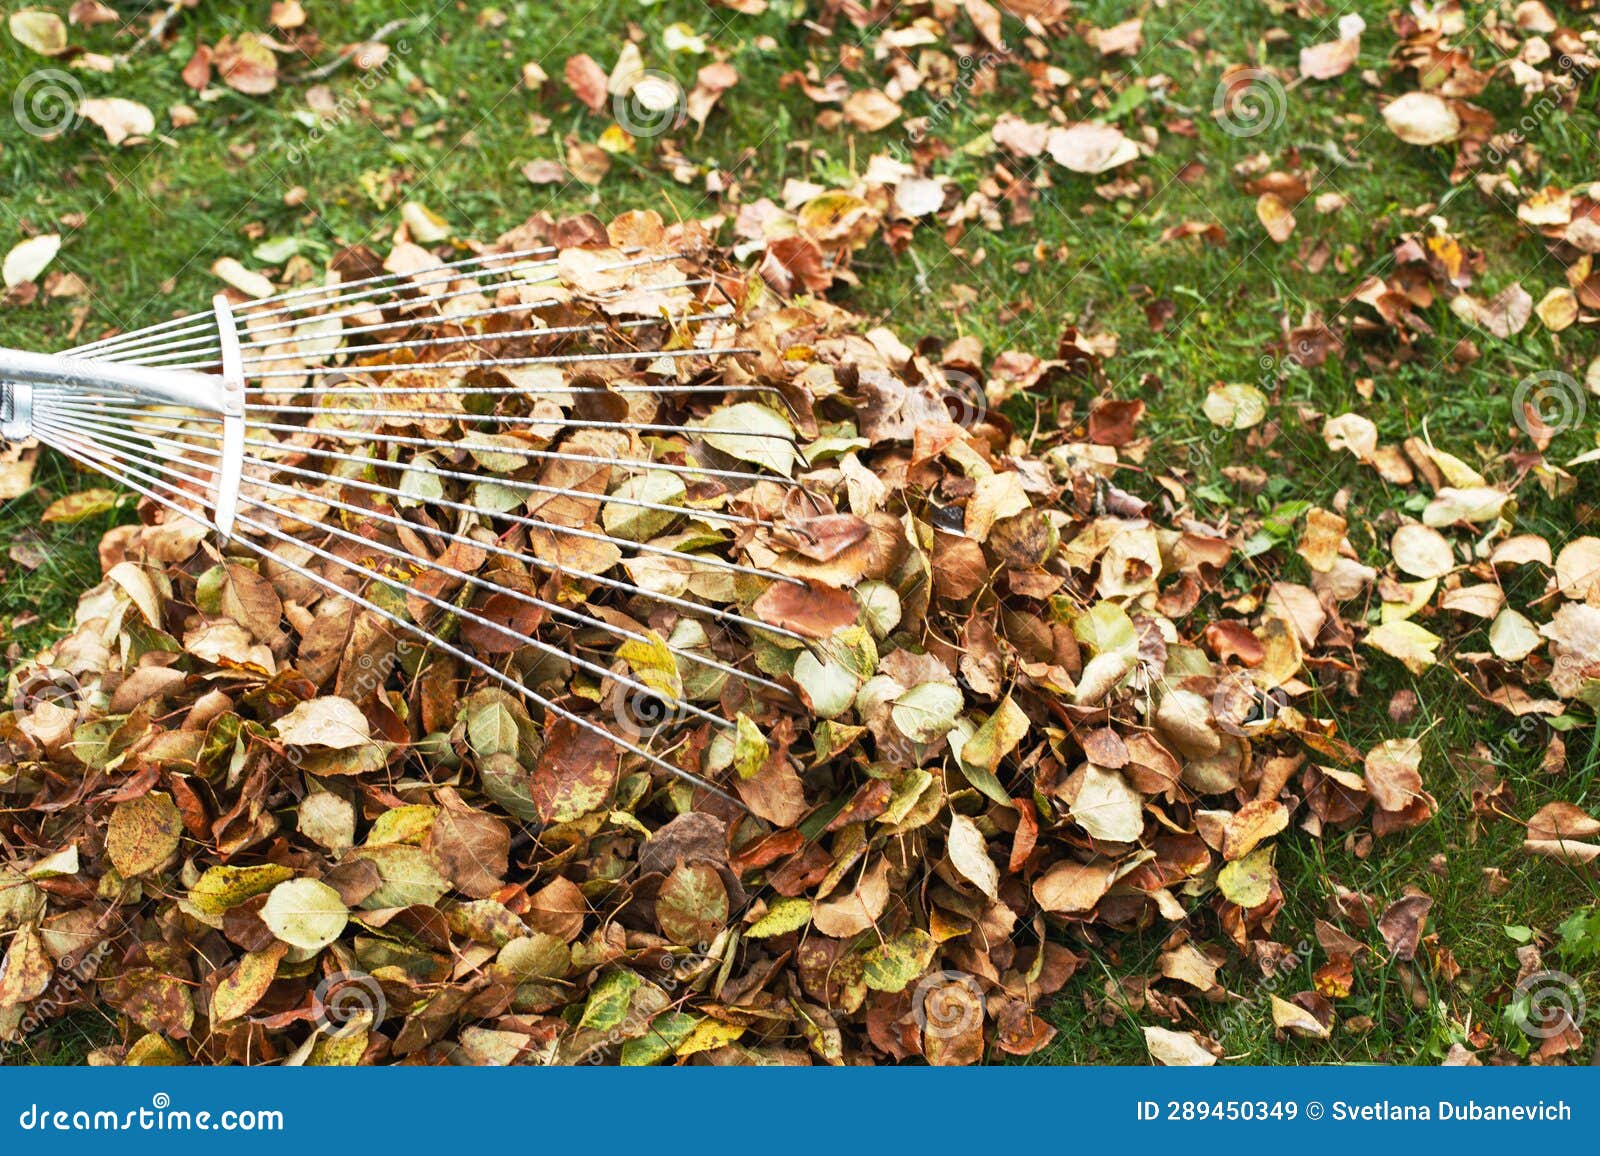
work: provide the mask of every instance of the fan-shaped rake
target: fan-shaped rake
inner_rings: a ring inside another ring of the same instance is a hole
[[[654,646],[664,639],[621,614],[560,598],[560,583],[575,583],[699,622],[807,641],[801,634],[695,596],[694,589],[639,577],[664,568],[725,582],[802,583],[796,578],[704,548],[707,541],[738,548],[781,529],[770,501],[746,500],[778,486],[807,503],[787,465],[800,461],[783,394],[740,369],[734,311],[714,276],[685,274],[676,254],[541,248],[467,258],[290,291],[239,305],[219,294],[213,309],[49,355],[0,350],[5,440],[36,439],[273,565],[318,585],[527,698],[549,715],[600,736],[661,770],[733,800],[702,778],[525,684],[515,673],[444,637],[438,624],[453,620],[506,640],[493,653],[528,647],[680,715],[725,729],[731,720],[638,675],[579,654],[578,635]],[[691,664],[714,681],[737,679],[750,694],[789,696],[784,685],[748,668],[748,655],[665,639],[675,662]],[[760,406],[761,428],[707,431],[704,412],[737,395]],[[374,582],[435,617],[419,621],[374,597]],[[544,623],[570,628],[568,645],[545,636]],[[696,531],[662,539],[658,530],[675,523]],[[602,510],[619,513],[613,526],[592,517]]]

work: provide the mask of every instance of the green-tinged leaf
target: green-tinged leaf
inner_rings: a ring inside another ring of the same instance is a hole
[[[290,945],[281,941],[259,951],[248,952],[240,958],[234,968],[219,981],[212,997],[210,1016],[213,1023],[220,1023],[241,1017],[250,1011],[264,996],[276,977],[278,965]]]
[[[966,762],[993,772],[997,770],[1002,760],[1015,749],[1028,732],[1030,724],[1027,717],[1008,694],[958,753],[958,757]]]
[[[869,950],[864,956],[864,981],[873,990],[892,993],[902,991],[923,974],[931,964],[938,947],[937,941],[924,930],[912,929]]]
[[[1218,873],[1218,887],[1229,901],[1245,908],[1253,908],[1267,901],[1270,896],[1272,884],[1276,877],[1272,862],[1273,846],[1266,845],[1235,861],[1226,864]]]
[[[403,508],[413,508],[423,504],[437,501],[445,497],[444,483],[436,471],[438,467],[431,454],[421,454],[412,463],[419,468],[408,468],[401,474],[398,486],[399,496],[395,503]]]
[[[735,769],[741,778],[749,779],[755,776],[765,764],[770,754],[769,744],[757,725],[741,711],[736,718],[736,735],[734,744],[733,763]]]
[[[859,681],[841,665],[835,662],[819,660],[811,651],[802,651],[796,659],[792,676],[805,693],[814,713],[822,719],[835,719],[851,706],[860,687]]]
[[[719,1048],[738,1040],[746,1032],[746,1027],[706,1017],[697,1023],[675,1050],[677,1057],[685,1057]]]
[[[382,844],[361,847],[351,852],[351,857],[370,860],[378,869],[382,882],[381,886],[362,901],[360,906],[369,910],[391,907],[430,906],[437,902],[452,887],[434,856],[424,849],[404,844]]]
[[[107,853],[116,869],[127,878],[155,870],[171,858],[178,848],[183,827],[181,816],[170,795],[160,792],[151,792],[143,796],[118,803],[111,813],[105,837]]]
[[[677,507],[683,504],[687,491],[681,475],[669,471],[656,470],[628,477],[610,493],[601,513],[603,526],[608,533],[629,541],[647,541],[663,533],[678,516],[674,511],[652,508],[662,506]]]
[[[932,742],[950,732],[964,703],[961,691],[950,683],[934,681],[922,683],[909,689],[895,700],[891,713],[895,726],[908,738],[917,743]]]
[[[673,1011],[656,1016],[643,1037],[625,1041],[621,1050],[620,1061],[623,1066],[645,1066],[657,1064],[673,1056],[677,1049],[689,1036],[702,1018],[688,1013]]]
[[[275,864],[241,867],[219,866],[208,868],[188,893],[189,902],[199,911],[208,915],[218,915],[250,898],[268,891],[294,874],[291,868]]]
[[[1203,408],[1206,416],[1212,424],[1231,430],[1243,430],[1253,427],[1265,419],[1267,412],[1267,397],[1258,387],[1248,384],[1219,384],[1211,387],[1204,402]]]
[[[745,937],[751,939],[767,938],[798,930],[810,923],[813,907],[811,900],[799,896],[778,898],[770,903],[765,914],[745,931]]]
[[[128,1067],[149,1067],[184,1066],[187,1060],[174,1046],[161,1036],[152,1033],[143,1035],[130,1046],[123,1060],[123,1064]]]
[[[853,592],[862,609],[863,617],[873,636],[879,639],[886,638],[902,621],[903,609],[901,600],[897,592],[887,583],[875,580],[869,580],[858,585]]]
[[[1073,635],[1095,655],[1115,654],[1130,658],[1136,657],[1138,649],[1138,635],[1131,618],[1119,604],[1103,600],[1073,620]]]
[[[663,883],[656,899],[656,918],[663,934],[680,946],[708,944],[727,923],[729,912],[727,891],[716,868],[707,863],[679,863]]]
[[[41,521],[45,523],[75,523],[107,513],[116,508],[119,496],[114,492],[104,489],[91,489],[65,496],[52,503],[42,514]]]
[[[639,975],[624,969],[613,969],[603,974],[592,988],[580,1019],[580,1026],[600,1031],[609,1031],[619,1026],[627,1014],[632,995],[641,983]]]
[[[793,441],[796,432],[789,420],[772,408],[752,401],[719,408],[703,421],[696,424],[696,428],[706,431],[705,439],[712,447],[739,460],[763,466],[785,477],[791,476],[797,456]]]
[[[420,846],[428,835],[439,812],[439,808],[427,805],[415,804],[392,808],[378,816],[366,838],[366,846],[401,843]]]
[[[644,685],[670,699],[677,700],[683,694],[683,685],[676,656],[665,641],[654,630],[646,632],[646,640],[627,639],[617,649],[618,655],[626,661],[634,678]]]
[[[308,951],[320,950],[336,940],[344,932],[350,913],[337,891],[316,879],[301,878],[286,881],[274,887],[260,913],[262,920],[277,939],[293,947]]]

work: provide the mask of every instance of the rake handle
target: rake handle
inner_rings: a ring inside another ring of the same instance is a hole
[[[33,387],[46,386],[69,390],[113,390],[124,394],[220,414],[224,412],[223,391],[219,377],[194,372],[71,357],[58,354],[42,354],[0,347],[0,382],[7,383],[5,423],[0,435],[10,442],[31,438],[31,411]]]

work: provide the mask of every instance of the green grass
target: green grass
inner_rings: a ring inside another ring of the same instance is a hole
[[[1419,500],[1327,448],[1300,412],[1365,412],[1388,442],[1423,433],[1477,466],[1513,445],[1509,392],[1526,373],[1550,367],[1580,376],[1596,345],[1579,327],[1553,337],[1537,323],[1502,341],[1459,322],[1441,301],[1423,313],[1436,332],[1408,348],[1383,335],[1307,371],[1283,360],[1282,333],[1314,310],[1330,320],[1366,311],[1346,298],[1364,276],[1389,271],[1393,246],[1436,214],[1489,261],[1476,292],[1493,293],[1518,278],[1537,301],[1562,273],[1508,205],[1452,178],[1449,152],[1406,147],[1384,130],[1366,69],[1385,75],[1393,42],[1386,5],[1361,0],[1368,27],[1358,65],[1342,78],[1292,89],[1282,123],[1253,139],[1228,136],[1210,115],[1218,75],[1229,62],[1291,67],[1299,46],[1333,38],[1333,28],[1251,5],[1145,7],[1146,50],[1135,60],[1102,61],[1076,36],[1051,40],[1050,57],[1087,95],[1068,115],[1096,116],[1095,89],[1130,136],[1153,126],[1161,136],[1155,156],[1102,178],[987,154],[977,147],[1000,111],[1043,119],[1017,68],[1001,68],[994,93],[957,95],[934,135],[950,147],[933,168],[970,194],[1000,163],[1034,181],[1031,224],[954,237],[926,223],[898,256],[876,241],[855,258],[860,284],[842,300],[910,337],[976,335],[987,348],[1052,353],[1065,325],[1120,340],[1103,382],[1062,386],[1080,420],[1100,389],[1147,402],[1143,426],[1164,466],[1187,460],[1200,515],[1246,519],[1287,501],[1327,505],[1346,491],[1356,549],[1379,563],[1389,534],[1381,516]],[[368,101],[371,109],[312,135],[304,85],[200,104],[178,77],[196,42],[259,27],[266,6],[209,0],[181,18],[175,45],[146,51],[113,74],[72,73],[86,94],[135,98],[158,112],[158,141],[118,151],[90,124],[47,143],[0,122],[0,249],[37,230],[68,234],[56,267],[80,274],[93,292],[78,341],[204,307],[217,286],[210,263],[288,237],[315,263],[349,242],[385,243],[406,200],[424,202],[463,235],[488,238],[538,212],[612,214],[643,205],[688,218],[726,208],[666,174],[650,141],[616,162],[601,185],[529,186],[518,172],[528,160],[562,157],[565,137],[594,141],[609,122],[576,106],[559,81],[566,57],[584,51],[609,66],[631,22],[642,30],[645,61],[690,85],[701,58],[667,55],[661,31],[681,20],[727,54],[743,75],[700,134],[677,133],[686,157],[738,185],[742,202],[780,196],[786,179],[847,184],[900,130],[868,136],[817,127],[818,107],[779,77],[814,62],[826,75],[844,45],[874,46],[845,21],[827,41],[796,23],[817,13],[799,0],[776,0],[757,18],[687,0],[650,4],[503,3],[503,22],[474,5],[450,5],[397,35],[408,43],[374,79],[344,69],[325,82],[339,102]],[[1293,831],[1279,841],[1286,903],[1274,933],[1281,943],[1309,942],[1335,882],[1389,901],[1414,884],[1436,898],[1431,926],[1463,970],[1448,983],[1418,958],[1415,1001],[1380,950],[1364,959],[1340,1017],[1371,1016],[1373,1028],[1320,1043],[1275,1040],[1259,976],[1235,962],[1223,974],[1239,1008],[1188,1000],[1234,1056],[1251,1062],[1434,1061],[1475,1026],[1508,1047],[1520,1039],[1500,1010],[1517,965],[1510,925],[1550,936],[1562,918],[1600,898],[1587,874],[1521,854],[1519,826],[1473,809],[1468,758],[1475,744],[1495,744],[1507,726],[1441,667],[1418,681],[1371,653],[1360,696],[1321,709],[1357,747],[1405,734],[1425,734],[1425,777],[1440,806],[1434,822],[1358,857],[1339,834],[1317,841]],[[39,532],[46,561],[33,571],[8,561],[0,588],[0,642],[25,655],[67,627],[77,592],[98,577],[94,545],[107,523],[39,528],[38,515],[50,498],[85,484],[58,460],[46,458],[34,492],[0,509],[0,537]],[[1165,928],[1104,940],[1050,1013],[1062,1032],[1047,1060],[1143,1062],[1139,1025],[1153,1014],[1097,1016],[1107,979],[1149,972]],[[1304,203],[1288,244],[1268,241],[1234,167],[1262,152],[1279,168],[1293,149],[1320,171],[1311,193],[1342,192],[1350,204],[1324,217]],[[1588,723],[1568,735],[1569,769],[1555,778],[1538,771],[1543,739],[1501,753],[1510,813],[1524,818],[1552,798],[1595,805],[1597,768]],[[1576,114],[1553,113],[1529,133],[1544,166],[1528,183],[1570,186],[1592,177],[1600,82],[1591,77]],[[1277,437],[1215,436],[1200,409],[1208,385],[1256,382],[1273,395]],[[1580,467],[1576,494],[1552,501],[1524,485],[1518,528],[1566,539],[1593,521],[1593,467]],[[0,343],[48,349],[72,343],[74,300],[0,310]],[[406,6],[355,0],[312,10],[325,45],[358,41]],[[9,92],[43,62],[0,34],[0,89]],[[1223,227],[1227,242],[1162,241],[1162,231],[1190,220]],[[1521,112],[1517,94],[1498,81],[1477,101],[1507,123]],[[1250,495],[1222,476],[1226,466],[1260,466],[1272,479],[1264,494]],[[1390,694],[1413,683],[1422,705],[1407,727],[1386,715]],[[1593,446],[1592,424],[1561,436],[1549,457],[1559,462]],[[517,86],[523,61],[539,59],[554,80],[540,96]],[[1596,970],[1547,948],[1545,964],[1574,972],[1597,999]],[[1099,0],[1077,14],[1101,26],[1129,16],[1132,6]],[[1148,180],[1141,192],[1106,201],[1094,189],[1128,173]],[[123,49],[106,28],[73,31],[74,42],[104,53]],[[1282,996],[1308,987],[1319,953],[1274,988]],[[1166,297],[1178,311],[1163,331],[1152,330],[1144,307]],[[172,131],[164,110],[194,103],[201,123]],[[1462,368],[1448,357],[1459,340],[1474,341],[1480,357]],[[907,117],[934,112],[938,93],[908,97]],[[1495,895],[1482,882],[1485,869],[1502,869],[1511,886]],[[40,1059],[76,1036],[72,1025],[40,1043]],[[1269,565],[1296,576],[1300,561],[1282,548]],[[1263,572],[1245,565],[1228,579],[1242,590]],[[1470,37],[1481,64],[1499,56],[1484,37]],[[1309,270],[1312,246],[1326,246],[1326,267]],[[308,193],[298,207],[283,200],[297,185]]]

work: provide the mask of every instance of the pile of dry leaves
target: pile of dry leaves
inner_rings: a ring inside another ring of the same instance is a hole
[[[0,1033],[15,1040],[81,1003],[114,1011],[123,1041],[94,1055],[102,1063],[971,1062],[1039,1051],[1055,1034],[1039,1012],[1107,932],[1155,926],[1173,937],[1137,1002],[1181,1027],[1189,1000],[1231,998],[1216,975],[1232,950],[1269,969],[1289,950],[1270,939],[1282,901],[1273,842],[1288,829],[1366,841],[1423,824],[1434,810],[1414,738],[1354,750],[1309,704],[1359,688],[1363,656],[1377,649],[1420,671],[1463,620],[1491,621],[1492,654],[1464,656],[1474,686],[1513,715],[1560,714],[1600,657],[1600,542],[1550,547],[1509,533],[1510,493],[1425,441],[1385,448],[1355,414],[1329,421],[1328,444],[1379,464],[1406,456],[1435,495],[1420,521],[1395,528],[1391,570],[1361,563],[1335,510],[1311,509],[1299,538],[1309,585],[1235,569],[1260,524],[1205,525],[1191,514],[1177,472],[1149,481],[1137,403],[1102,399],[1084,416],[1059,398],[1093,385],[1095,359],[1069,332],[1056,360],[899,338],[814,298],[784,299],[721,261],[703,229],[633,213],[615,222],[534,220],[500,244],[561,243],[564,290],[540,318],[657,317],[667,302],[657,273],[599,274],[624,249],[682,252],[668,271],[710,280],[698,302],[738,301],[738,318],[694,338],[754,353],[507,370],[495,412],[676,425],[681,435],[518,425],[506,435],[401,415],[372,420],[389,432],[502,439],[502,452],[429,453],[480,481],[443,480],[410,456],[331,473],[275,515],[304,545],[276,549],[300,569],[215,543],[158,504],[102,542],[105,581],[82,597],[75,631],[13,680],[18,710],[0,716]],[[1320,935],[1319,990],[1272,1003],[1284,1030],[1324,1036],[1364,952],[1448,967],[1447,948],[1419,956],[1429,899],[1408,894],[1380,913],[1371,897],[1343,891]],[[638,708],[620,677],[733,722],[727,729],[681,712],[635,742],[738,797],[738,806],[619,749],[306,577],[307,568],[609,730]],[[1498,572],[1553,564],[1560,596],[1542,625],[1503,605]],[[610,457],[761,469],[771,480],[746,484],[612,468]],[[308,393],[303,425],[267,456],[291,465],[350,419],[317,415]],[[773,387],[783,404],[739,394],[626,395],[616,385],[669,382]],[[1163,1062],[1211,1062],[1220,1049],[1194,1032],[1147,1029]],[[648,642],[580,627],[460,575],[583,610]],[[1536,849],[1572,853],[1565,813],[1541,813]],[[994,406],[1031,401],[1048,417],[1028,440]],[[762,674],[788,695],[682,660],[687,651]],[[789,633],[767,633],[682,609],[690,603],[756,617]],[[677,552],[628,556],[584,533],[597,530]],[[803,587],[732,576],[714,558],[794,577]],[[541,464],[515,452],[519,439],[571,455]],[[528,512],[575,532],[554,534],[506,518]],[[351,277],[379,263],[358,252],[339,262]],[[439,385],[465,377],[436,349]],[[566,498],[516,485],[528,479],[576,491]],[[1547,677],[1557,698],[1536,698],[1524,687]],[[625,576],[633,592],[577,575]],[[639,342],[637,328],[592,340]]]

